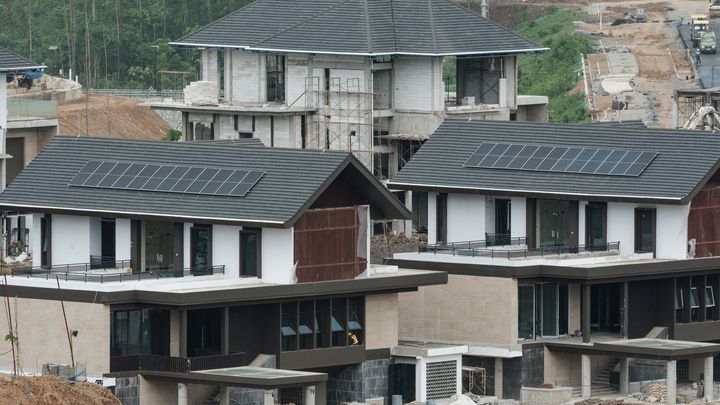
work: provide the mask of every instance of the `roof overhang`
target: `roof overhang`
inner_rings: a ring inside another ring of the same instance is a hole
[[[350,52],[324,51],[304,49],[265,48],[261,47],[221,44],[208,44],[188,42],[170,42],[169,45],[175,47],[205,48],[232,49],[260,52],[281,53],[316,54],[371,57],[382,56],[412,56],[435,57],[448,57],[453,56],[457,57],[466,56],[491,56],[510,55],[525,54],[545,52],[551,48],[544,47],[521,49],[514,49],[487,51],[447,53],[424,53],[402,52]]]
[[[18,67],[0,68],[0,74],[15,73],[27,70],[33,70],[44,69],[48,67],[44,65],[29,65],[31,66]]]
[[[720,344],[716,344],[688,341],[641,338],[615,341],[597,342],[591,344],[570,342],[545,342],[545,346],[551,351],[617,357],[626,357],[672,361],[684,359],[712,357],[720,353]]]
[[[681,276],[716,273],[720,265],[720,257],[701,258],[680,260],[649,260],[637,262],[617,263],[587,267],[578,267],[535,264],[526,266],[513,266],[459,263],[451,262],[392,259],[387,260],[387,264],[398,266],[402,269],[416,269],[438,271],[443,271],[453,275],[523,279],[561,280],[573,282],[582,282],[588,284],[597,284],[623,281],[660,279]]]
[[[327,373],[322,373],[253,367],[242,367],[197,371],[183,373],[148,371],[143,370],[139,374],[146,378],[160,380],[189,383],[263,389],[268,390],[282,388],[314,385],[327,381]]]
[[[450,185],[428,184],[401,182],[389,181],[388,188],[399,190],[410,190],[432,192],[453,192],[496,195],[554,199],[564,198],[574,200],[593,200],[621,202],[638,202],[656,204],[682,205],[690,202],[691,197],[671,197],[655,196],[611,194],[575,193],[565,192],[561,190],[555,191],[532,191],[519,189],[505,188],[485,188]],[[702,184],[708,181],[711,176],[711,174]]]

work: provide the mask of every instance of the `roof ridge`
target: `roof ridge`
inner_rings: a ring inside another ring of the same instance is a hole
[[[250,8],[255,5],[262,3],[267,0],[253,0],[244,6],[225,15],[216,20],[211,21],[199,28],[195,29],[178,39],[171,42],[180,42],[189,37],[209,27],[210,26],[225,20]]]
[[[436,34],[434,18],[433,5],[433,0],[427,0],[428,5],[428,9],[430,24],[431,33],[433,50],[436,54],[438,50]]]
[[[340,6],[351,2],[355,0],[338,0],[335,4],[320,12],[304,19],[293,25],[259,41],[252,45],[253,48],[276,37],[282,34],[292,30],[305,23],[326,13]]]

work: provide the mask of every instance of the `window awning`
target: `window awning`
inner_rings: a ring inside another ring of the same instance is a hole
[[[240,387],[263,389],[272,389],[313,385],[327,381],[327,373],[320,373],[246,366],[240,367],[208,370],[183,373],[144,371],[140,373],[144,378],[167,380],[178,382]]]
[[[632,339],[598,342],[587,344],[576,342],[545,342],[546,347],[551,351],[576,353],[581,354],[651,359],[664,360],[668,361],[685,359],[710,357],[720,354],[720,344],[707,343],[691,341],[639,338],[641,339]]]

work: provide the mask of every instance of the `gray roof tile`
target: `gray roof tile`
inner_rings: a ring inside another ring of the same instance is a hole
[[[644,128],[634,125],[575,125],[485,121],[446,120],[390,183],[390,188],[436,190],[459,190],[516,195],[564,195],[572,198],[610,200],[680,203],[687,203],[720,166],[720,136],[706,132],[696,131],[691,134],[683,130]],[[596,147],[658,152],[657,156],[639,177],[594,175],[464,167],[464,163],[482,142],[497,142],[548,145]]]
[[[205,219],[209,221],[267,224],[271,226],[290,226],[296,217],[302,213],[339,171],[351,166],[359,170],[360,176],[355,176],[358,189],[372,190],[367,195],[387,214],[403,217],[407,215],[401,204],[374,179],[350,153],[337,151],[318,151],[256,147],[253,142],[244,148],[240,142],[231,148],[227,142],[214,143],[190,142],[161,142],[79,137],[54,137],[41,153],[26,167],[0,195],[0,206],[6,209],[31,208],[47,210],[108,213],[131,215]],[[88,160],[104,160],[261,170],[266,173],[245,197],[235,197],[89,188],[67,185]]]
[[[7,49],[0,47],[0,72],[9,72],[21,70],[43,68],[44,66],[39,65]]]
[[[235,47],[256,50],[273,50],[294,52],[371,55],[386,54],[446,55],[497,54],[540,51],[544,48],[448,0],[258,0],[253,3],[174,42],[175,45],[198,46]]]

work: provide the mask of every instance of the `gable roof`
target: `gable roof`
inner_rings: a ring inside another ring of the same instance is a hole
[[[525,53],[543,51],[547,49],[448,0],[258,0],[174,42],[170,45],[200,47],[237,48],[260,51],[341,54],[370,56],[399,54],[435,56]]]
[[[38,156],[24,169],[0,195],[0,209],[10,210],[70,213],[81,215],[108,215],[121,217],[186,219],[201,222],[242,224],[269,227],[290,227],[332,183],[342,173],[351,173],[355,188],[362,191],[376,214],[383,218],[407,218],[409,214],[404,206],[375,179],[351,153],[336,151],[318,151],[241,146],[228,147],[227,143],[162,142],[80,137],[54,137]],[[264,175],[244,197],[174,193],[80,187],[68,184],[90,160],[106,160],[124,162],[255,170],[263,171]]]
[[[0,73],[12,72],[24,70],[39,69],[47,67],[45,66],[39,65],[7,49],[0,47]]]
[[[511,122],[446,120],[389,184],[392,189],[410,189],[434,191],[453,191],[536,197],[625,201],[677,204],[687,204],[700,189],[720,167],[720,136],[708,132],[643,128],[633,125],[578,125]],[[657,156],[638,177],[469,167],[463,167],[466,161],[483,142],[614,149],[657,152]]]

